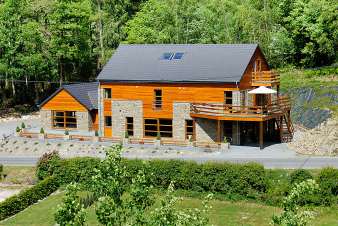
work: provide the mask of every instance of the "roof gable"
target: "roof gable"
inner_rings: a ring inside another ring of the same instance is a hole
[[[222,44],[162,44],[160,45],[120,45],[119,47],[99,75],[97,79],[100,81],[117,81],[140,82],[215,82],[232,83],[239,82],[249,62],[258,46],[257,44],[232,44],[228,45]],[[179,59],[175,59],[176,52],[184,55]],[[169,55],[165,56],[166,53],[172,53],[171,58]]]

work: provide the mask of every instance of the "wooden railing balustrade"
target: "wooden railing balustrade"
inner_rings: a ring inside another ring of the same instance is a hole
[[[279,73],[278,75],[276,72],[270,71],[258,71],[256,72],[252,72],[252,86],[262,86],[267,85],[269,86],[275,83],[279,83],[280,81]]]
[[[280,97],[268,104],[263,106],[236,106],[227,104],[219,103],[192,103],[190,106],[190,114],[196,114],[212,116],[220,117],[243,116],[266,116],[270,115],[283,113],[289,110],[291,106],[290,101],[288,97]]]

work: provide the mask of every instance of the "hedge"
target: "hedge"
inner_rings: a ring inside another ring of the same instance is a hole
[[[34,186],[21,192],[17,195],[11,197],[0,203],[0,220],[3,220],[23,210],[31,205],[48,196],[52,193],[58,189],[59,185],[57,178],[53,176],[46,178],[38,183]]]

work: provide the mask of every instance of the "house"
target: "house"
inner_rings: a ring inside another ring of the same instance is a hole
[[[127,136],[135,139],[158,138],[179,142],[192,140],[196,143],[219,143],[226,139],[233,144],[237,145],[258,144],[262,149],[264,141],[286,141],[291,139],[293,131],[290,115],[290,106],[289,99],[281,95],[279,89],[279,76],[270,67],[258,45],[254,44],[161,44],[159,45],[120,45],[114,54],[98,76],[98,115],[93,122],[98,118],[98,128],[100,136],[120,138]],[[76,97],[81,91],[80,83],[74,94],[66,88],[56,93],[42,106],[42,110],[48,109],[47,115],[51,112],[66,111],[65,107],[73,113],[62,113],[76,115],[86,110],[89,117],[91,111],[84,102],[89,102],[89,96],[83,87],[83,96],[87,97],[86,101],[82,98]],[[58,98],[62,99],[66,92],[75,104],[67,105],[57,103]],[[55,115],[50,119],[49,114],[45,119],[55,123]],[[56,109],[53,103],[64,108]],[[67,116],[64,123],[59,125],[67,125]],[[262,89],[270,94],[260,93]],[[82,129],[78,124],[77,128]],[[74,100],[78,100],[76,105]]]
[[[48,130],[56,129],[57,130],[68,130],[93,131],[98,130],[98,88],[99,84],[95,81],[90,83],[80,83],[68,85],[64,85],[61,87],[49,97],[40,104],[40,114],[43,127]]]

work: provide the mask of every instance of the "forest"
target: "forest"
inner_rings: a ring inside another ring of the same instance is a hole
[[[277,68],[293,67],[302,68],[311,68],[336,64],[338,57],[338,2],[334,0],[0,0],[0,109],[24,103],[36,105],[63,83],[93,81],[120,43],[258,43],[262,49],[272,67]]]

